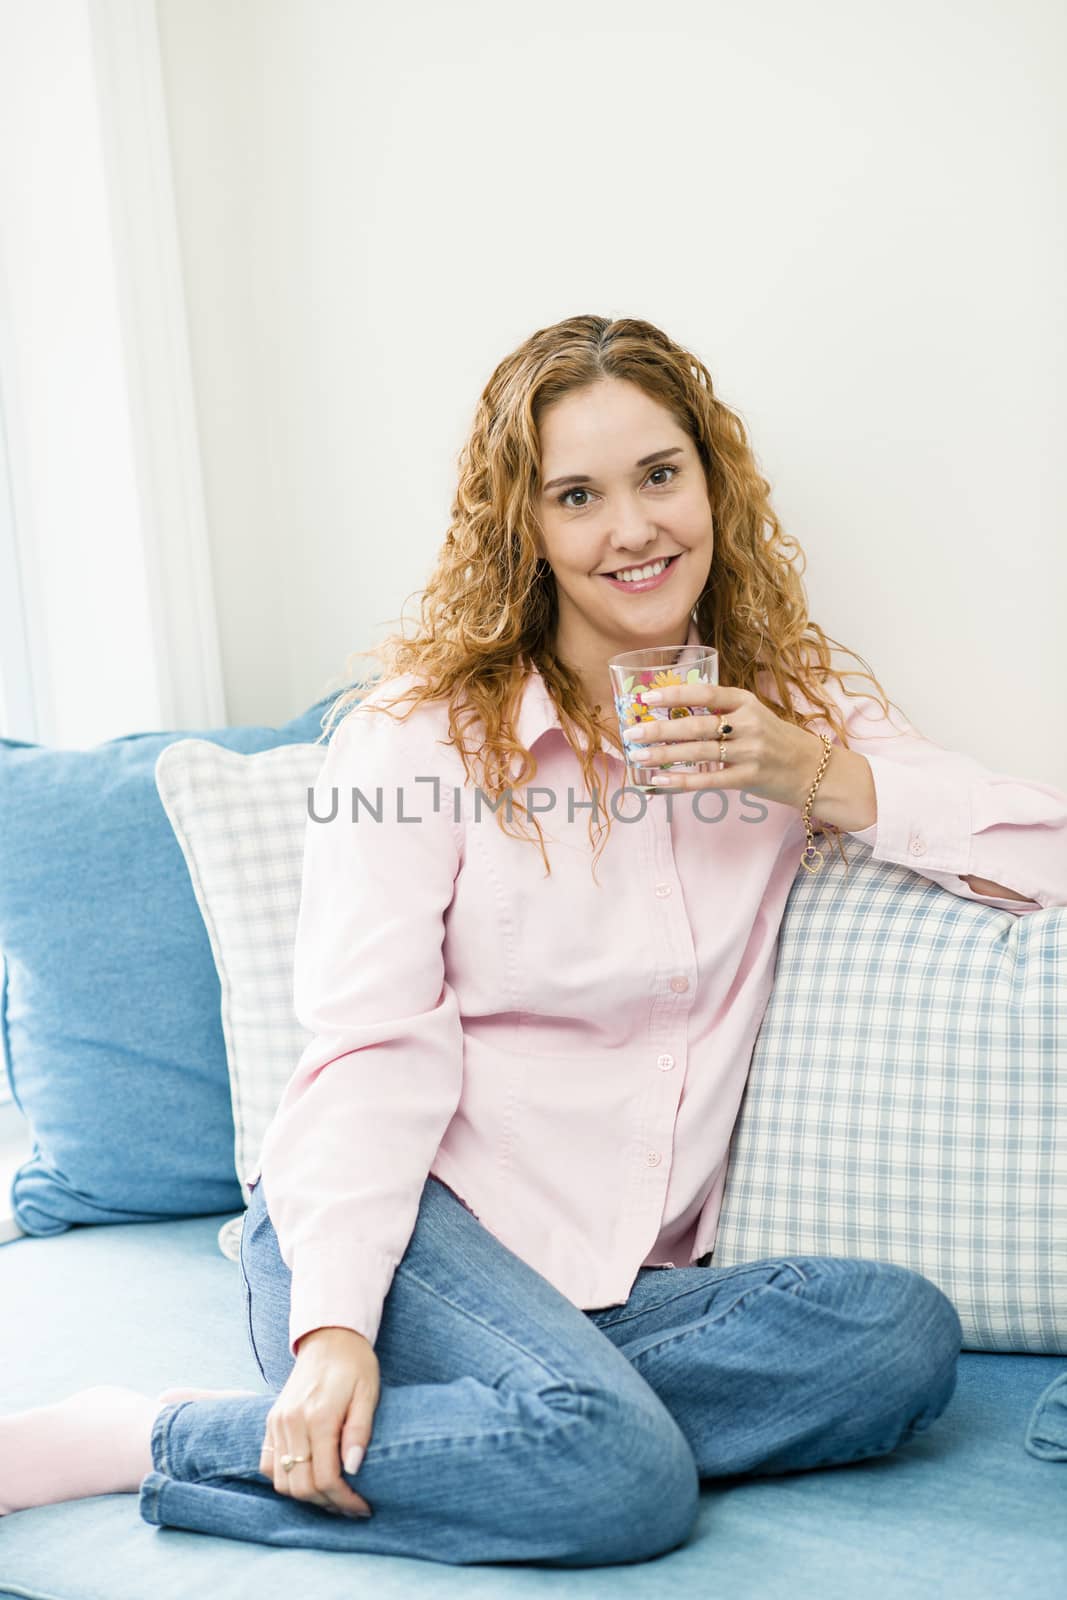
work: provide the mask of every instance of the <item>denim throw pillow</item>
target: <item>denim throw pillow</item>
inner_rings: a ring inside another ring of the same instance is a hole
[[[237,1210],[244,1200],[234,1165],[234,1133],[218,974],[185,861],[157,792],[154,771],[159,752],[188,732],[130,734],[81,751],[56,749],[0,738],[0,1050],[13,1097],[30,1125],[33,1153],[16,1172],[10,1192],[16,1228],[28,1235],[49,1236],[77,1224],[136,1222]],[[226,750],[249,753],[318,739],[328,708],[340,689],[280,728],[244,726],[195,734]]]

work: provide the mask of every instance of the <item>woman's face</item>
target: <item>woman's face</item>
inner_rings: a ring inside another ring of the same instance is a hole
[[[628,380],[608,379],[568,395],[548,409],[541,420],[541,478],[538,550],[551,567],[557,585],[559,622],[554,650],[566,662],[588,671],[602,671],[609,656],[646,645],[685,643],[691,615],[710,572],[714,541],[713,522],[702,465],[694,443],[665,408]],[[650,584],[617,580],[607,575],[659,562],[670,557],[667,569]]]

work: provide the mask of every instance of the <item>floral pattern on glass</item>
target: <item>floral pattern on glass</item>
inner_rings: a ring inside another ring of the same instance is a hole
[[[664,706],[650,707],[645,705],[641,697],[643,690],[691,682],[701,682],[700,670],[692,667],[683,678],[677,671],[670,669],[641,672],[624,680],[623,693],[615,696],[616,711],[621,725],[630,726],[640,721],[662,720],[693,715],[690,708],[683,706]]]

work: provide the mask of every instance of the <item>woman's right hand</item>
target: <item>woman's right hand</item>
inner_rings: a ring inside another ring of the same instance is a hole
[[[341,1472],[343,1460],[355,1446],[368,1446],[380,1391],[379,1363],[372,1346],[362,1334],[342,1327],[322,1327],[305,1334],[297,1344],[295,1365],[266,1420],[266,1433],[259,1466],[260,1473],[273,1481],[275,1491],[344,1515],[371,1515],[369,1504],[347,1486]],[[310,1458],[286,1471],[281,1463],[284,1454]]]

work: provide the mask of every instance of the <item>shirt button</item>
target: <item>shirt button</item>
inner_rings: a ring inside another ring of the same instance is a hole
[[[666,883],[660,883],[655,886],[655,892],[656,896],[661,898],[669,896],[672,892],[671,884]]]
[[[670,983],[671,990],[677,993],[683,993],[687,991],[689,987],[689,981],[687,977],[683,976],[676,976],[671,978]]]
[[[655,1151],[651,1151],[647,1153],[646,1160],[647,1164],[651,1167],[656,1166],[660,1163],[661,1157],[659,1153]]]
[[[919,838],[913,838],[910,843],[910,852],[914,855],[921,855],[925,853],[926,847],[925,842]]]
[[[675,1059],[673,1055],[665,1053],[657,1057],[657,1065],[660,1070],[670,1070],[675,1064]]]

